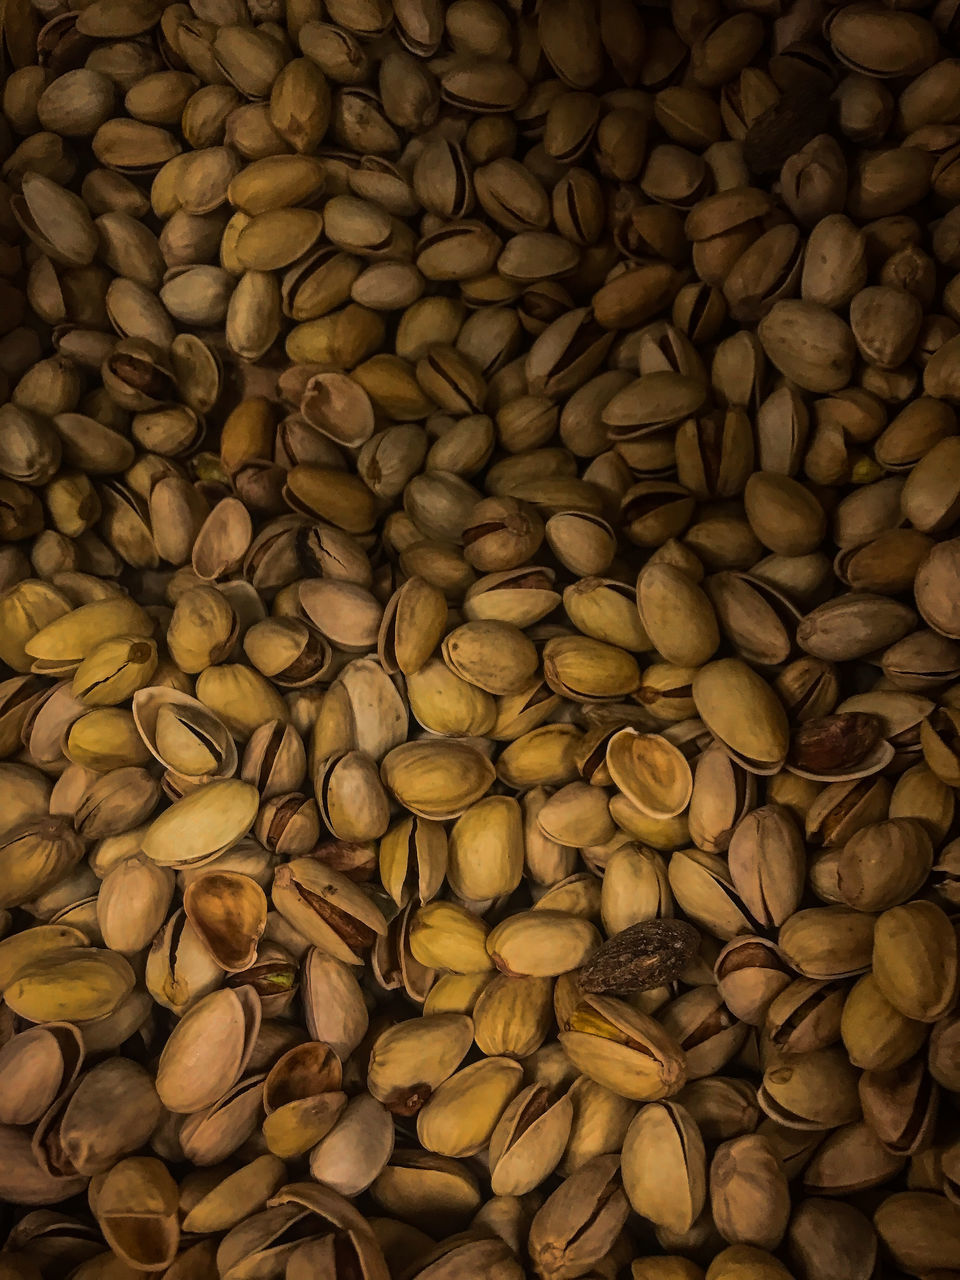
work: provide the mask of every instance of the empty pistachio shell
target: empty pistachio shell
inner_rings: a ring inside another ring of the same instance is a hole
[[[200,875],[190,883],[184,895],[184,909],[187,917],[219,966],[229,972],[238,972],[251,967],[256,957],[258,944],[266,923],[267,913],[267,900],[262,888],[251,877],[230,872],[211,871]]]

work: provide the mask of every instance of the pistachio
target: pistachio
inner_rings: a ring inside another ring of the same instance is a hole
[[[960,236],[960,75],[951,5],[634,4],[631,0],[206,0],[159,6],[151,0],[11,0],[0,22],[7,62],[0,107],[0,942],[0,1195],[13,1206],[2,1259],[11,1276],[309,1277],[700,1280],[868,1280],[881,1269],[938,1280],[959,1271],[960,1157],[941,1098],[959,1089],[956,795],[960,777]]]

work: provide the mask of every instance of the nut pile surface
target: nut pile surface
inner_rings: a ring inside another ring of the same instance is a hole
[[[2,1280],[849,1280],[960,1278],[960,1025],[957,930],[960,864],[960,76],[957,3],[831,6],[821,0],[450,0],[3,0],[0,195],[0,1178]]]

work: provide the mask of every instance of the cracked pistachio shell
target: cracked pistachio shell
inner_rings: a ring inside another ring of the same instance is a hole
[[[88,1180],[82,1176],[58,1176],[39,1164],[31,1148],[31,1136],[25,1128],[2,1125],[0,1129],[0,1193],[8,1203],[15,1197],[18,1204],[44,1205],[55,1204],[83,1192]]]
[[[553,1023],[553,984],[550,978],[533,976],[513,976],[501,973],[486,981],[474,1000],[471,1012],[474,1022],[477,1047],[486,1055],[505,1055],[523,1059],[542,1045]]]
[[[379,866],[381,882],[398,907],[402,907],[413,898],[422,905],[436,897],[444,880],[448,857],[448,842],[446,832],[442,824],[416,817],[406,817],[396,824],[381,838],[379,848]]]
[[[156,643],[151,639],[127,637],[117,637],[101,644],[81,663],[74,674],[73,693],[88,706],[115,705],[125,701],[149,683],[156,669],[158,660]]]
[[[625,728],[612,736],[607,744],[606,761],[612,781],[636,808],[653,818],[671,818],[685,810],[689,802],[693,785],[690,767],[682,752],[661,734],[642,734],[631,728]]]
[[[28,1027],[10,1038],[0,1049],[0,1124],[28,1125],[38,1121],[55,1101],[72,1083],[83,1064],[84,1050],[80,1034],[72,1024],[53,1022],[35,1027]]]
[[[474,747],[462,742],[421,740],[405,743],[390,750],[381,763],[381,774],[384,784],[402,806],[420,817],[442,820],[456,817],[482,797],[494,782],[496,774],[493,764]]]
[[[529,1246],[530,1256],[538,1273],[555,1275],[560,1280],[579,1275],[608,1255],[629,1214],[629,1204],[618,1178],[619,1156],[598,1156],[568,1178],[548,1198],[537,1212],[530,1229]]]
[[[634,1210],[657,1225],[678,1233],[688,1232],[705,1204],[707,1187],[707,1169],[705,1148],[698,1126],[685,1107],[675,1102],[655,1102],[642,1107],[631,1123],[624,1139],[621,1166],[624,1188]]]
[[[744,816],[733,831],[728,850],[728,865],[734,885],[754,919],[764,927],[781,926],[798,908],[803,894],[806,868],[806,855],[801,833],[789,811],[780,805],[764,805]]]
[[[316,772],[314,786],[321,818],[334,837],[342,840],[358,842],[377,839],[383,835],[389,823],[389,805],[375,761],[358,750],[324,761]]]
[[[218,987],[223,979],[223,973],[185,916],[184,911],[180,910],[173,913],[154,938],[146,959],[144,979],[147,990],[154,1001],[179,1017],[192,1004]]]
[[[837,904],[823,907],[805,909],[796,913],[781,926],[778,938],[778,946],[790,966],[805,977],[826,981],[859,975],[870,968],[874,942],[875,917]]]
[[[486,940],[487,951],[500,971],[510,976],[550,977],[566,973],[581,966],[600,944],[600,934],[589,920],[559,911],[531,910],[510,916],[492,929]]]
[[[564,1021],[559,1037],[561,1047],[576,1069],[622,1097],[642,1101],[656,1101],[677,1092],[684,1085],[686,1077],[685,1054],[671,1035],[651,1017],[634,1009],[623,1001],[606,997],[590,996],[581,1001]]]
[[[748,915],[736,892],[727,863],[718,856],[704,853],[697,849],[683,849],[674,853],[668,864],[669,885],[678,906],[699,925],[709,930],[715,937],[728,941],[740,934],[752,933],[753,928]]]
[[[456,1072],[441,1083],[418,1113],[417,1132],[419,1140],[426,1149],[452,1157],[463,1157],[477,1154],[486,1147],[501,1115],[521,1085],[523,1073],[521,1064],[508,1057],[487,1057]]]
[[[179,799],[152,822],[141,842],[143,853],[161,866],[187,866],[209,860],[229,848],[250,830],[259,808],[259,795],[254,786],[236,779],[214,780]]]
[[[371,1095],[395,1114],[414,1115],[442,1083],[455,1072],[473,1042],[473,1022],[469,1016],[456,1014],[436,1014],[396,1024],[381,1033],[374,1042],[369,1060],[367,1085]]]
[[[377,936],[386,933],[386,922],[381,911],[361,887],[344,875],[308,857],[297,857],[276,868],[272,890],[272,900],[277,910],[302,936],[340,960],[350,964],[362,964],[364,955],[374,943]]]
[[[511,893],[522,880],[524,849],[522,812],[518,800],[505,796],[488,796],[476,802],[459,817],[450,830],[448,848],[447,880],[457,895],[464,900],[482,901]]]
[[[637,582],[637,606],[643,627],[657,651],[667,662],[683,667],[698,667],[709,661],[719,645],[719,630],[715,612],[707,595],[687,573],[672,564],[651,564],[640,575]]]
[[[37,956],[18,968],[15,978],[3,990],[3,1000],[16,1014],[31,1022],[71,1021],[82,1022],[105,1017],[115,1011],[133,990],[135,976],[129,964],[122,956],[108,950],[68,948]]]
[[[166,1109],[179,1114],[194,1114],[214,1104],[239,1078],[253,1049],[261,1019],[259,999],[251,987],[244,986],[236,989],[224,988],[206,995],[187,1011],[174,1028],[161,1053],[157,1070],[156,1089]]]
[[[67,674],[74,671],[104,641],[119,636],[151,638],[154,628],[153,621],[135,601],[125,596],[116,596],[85,604],[49,622],[34,634],[24,645],[26,654],[33,660],[32,669],[40,674]]]
[[[873,973],[881,993],[903,1016],[923,1022],[933,1022],[949,1011],[956,999],[958,979],[958,946],[955,932],[947,914],[932,902],[914,901],[887,910],[878,917],[873,938]]]
[[[416,961],[425,967],[454,973],[471,974],[493,969],[493,962],[486,948],[488,929],[486,922],[459,904],[433,901],[421,906],[412,919],[409,934],[409,946]]]
[[[249,968],[255,962],[258,946],[267,920],[267,901],[263,890],[257,882],[249,876],[227,871],[211,871],[198,875],[185,890],[183,902],[186,916],[218,966],[228,972],[239,972]]]
[[[394,1122],[390,1110],[365,1091],[349,1101],[331,1130],[310,1152],[310,1171],[315,1179],[347,1197],[357,1196],[367,1189],[381,1173],[393,1153],[395,1140]]]
[[[176,1256],[180,1235],[177,1186],[162,1160],[150,1157],[130,1157],[113,1166],[97,1187],[94,1213],[106,1241],[115,1254],[134,1268],[149,1271],[165,1270]]]
[[[287,1177],[286,1167],[279,1158],[271,1154],[264,1154],[219,1178],[191,1204],[181,1206],[188,1209],[182,1221],[183,1231],[193,1234],[227,1231],[265,1207],[268,1200],[283,1185]]]
[[[228,778],[235,772],[237,764],[236,744],[224,725],[202,702],[176,689],[165,686],[155,686],[139,690],[133,695],[132,710],[138,731],[148,749],[167,769],[190,778]]]
[[[723,1250],[715,1256],[707,1271],[707,1280],[794,1280],[793,1273],[767,1250],[746,1244],[735,1244]]]
[[[489,1147],[489,1160],[491,1172],[491,1188],[495,1196],[521,1196],[539,1186],[556,1168],[563,1154],[570,1132],[573,1115],[573,1104],[568,1096],[552,1097],[551,1091],[541,1084],[535,1082],[528,1085],[518,1093],[504,1110],[490,1138]]]
[[[785,760],[789,743],[789,728],[785,711],[772,689],[754,670],[738,659],[722,659],[703,666],[694,678],[692,689],[697,710],[706,725],[737,762],[750,772],[765,775],[777,772]]]

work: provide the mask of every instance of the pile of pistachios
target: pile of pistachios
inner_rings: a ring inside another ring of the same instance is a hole
[[[960,60],[957,0],[835,4],[821,0],[0,0],[0,840],[0,1280],[960,1280]]]

